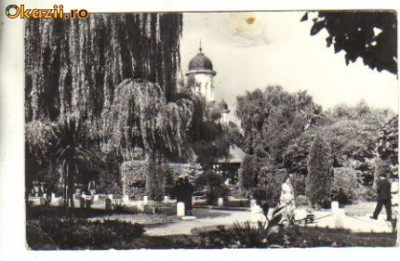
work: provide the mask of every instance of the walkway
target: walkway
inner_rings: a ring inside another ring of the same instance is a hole
[[[264,216],[260,213],[253,213],[249,211],[233,211],[209,209],[194,209],[193,212],[195,219],[179,220],[173,223],[165,224],[151,227],[146,227],[146,234],[155,236],[156,235],[191,234],[193,229],[201,229],[214,228],[219,225],[224,225],[228,226],[232,225],[236,222],[244,222],[249,221],[255,224],[258,220],[262,221],[265,220]],[[362,216],[356,217],[350,216],[346,216],[339,222],[342,228],[349,229],[354,232],[376,232],[391,233],[392,231],[391,223],[384,221],[384,216],[380,216],[379,220],[372,220],[367,216]],[[325,211],[319,211],[313,212],[316,218],[315,223],[306,225],[312,227],[335,228],[338,223],[329,210]]]

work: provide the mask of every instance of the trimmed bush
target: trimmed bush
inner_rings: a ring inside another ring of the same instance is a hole
[[[351,168],[334,168],[334,180],[332,186],[332,195],[335,200],[342,204],[346,204],[350,203],[356,199],[357,195],[357,186],[358,188],[357,174],[355,170]]]
[[[307,165],[308,169],[308,173],[306,181],[306,195],[310,200],[312,206],[320,206],[326,208],[328,208],[330,204],[331,189],[333,178],[333,173],[331,155],[331,150],[328,144],[318,135],[314,139],[310,147]]]
[[[281,191],[281,187],[287,174],[287,173],[286,169],[279,169],[272,171],[267,174],[266,196],[267,205],[271,206],[275,206],[279,204],[280,197]]]
[[[295,201],[296,207],[303,206],[308,206],[309,204],[309,200],[306,196],[302,195],[300,195],[296,197]]]

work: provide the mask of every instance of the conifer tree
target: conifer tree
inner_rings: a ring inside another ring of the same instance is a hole
[[[333,172],[331,158],[331,150],[329,146],[321,137],[322,136],[317,135],[312,143],[310,147],[307,165],[308,171],[306,182],[306,195],[309,199],[312,205],[314,206],[318,204],[320,206],[326,207],[329,202],[330,193],[333,180]]]

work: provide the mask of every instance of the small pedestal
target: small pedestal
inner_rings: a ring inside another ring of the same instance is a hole
[[[218,198],[218,207],[222,207],[224,205],[224,201],[223,198]]]
[[[178,217],[182,217],[185,216],[185,204],[182,202],[178,202],[177,205],[177,215]]]

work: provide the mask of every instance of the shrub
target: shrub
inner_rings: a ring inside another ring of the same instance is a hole
[[[251,190],[251,195],[253,199],[255,199],[258,205],[261,205],[261,202],[265,200],[266,200],[267,197],[265,188],[260,187],[256,187]]]
[[[223,248],[227,247],[234,248],[252,248],[257,247],[261,248],[278,246],[279,247],[287,245],[286,238],[281,224],[279,224],[281,219],[281,214],[278,213],[281,209],[276,209],[273,214],[273,218],[264,222],[257,222],[256,226],[253,225],[248,221],[242,224],[236,222],[232,229],[227,229],[223,226],[219,226],[217,231],[200,234],[201,238],[201,246],[206,248],[210,247]],[[268,214],[268,208],[265,213],[266,217]]]
[[[301,206],[308,206],[309,204],[309,199],[304,195],[300,195],[296,197],[295,201],[296,207]]]
[[[64,219],[54,220],[51,219],[47,220],[31,221],[27,223],[27,242],[30,247],[34,249],[43,249],[45,244],[50,242],[59,249],[85,248],[107,248],[107,245],[123,240],[127,240],[128,241],[142,236],[144,232],[144,228],[141,224],[125,222],[116,220],[92,221],[81,219]],[[41,242],[36,241],[41,238],[46,239]],[[36,236],[39,234],[44,236]],[[37,229],[32,229],[33,227]]]
[[[295,196],[304,195],[305,195],[306,180],[306,176],[301,174],[297,174],[297,173],[292,176],[292,183],[294,191]]]
[[[245,155],[242,160],[238,175],[238,180],[239,186],[241,191],[249,188],[257,186],[259,182],[259,175],[261,171],[262,166],[265,164],[263,157],[259,157],[256,155]]]
[[[310,147],[310,149],[307,163],[308,173],[306,181],[306,195],[310,200],[311,204],[314,206],[318,205],[324,207],[329,207],[330,198],[331,194],[331,189],[333,174],[331,158],[331,150],[328,144],[318,135],[314,139]]]
[[[281,187],[287,174],[287,173],[286,169],[276,169],[278,170],[270,171],[267,175],[266,196],[267,203],[271,206],[275,206],[279,204],[280,197],[281,191]]]
[[[357,193],[356,193],[358,185],[357,174],[355,170],[351,168],[334,168],[334,179],[332,187],[332,195],[334,199],[338,201],[342,204],[347,204],[351,202],[356,199]]]
[[[215,173],[215,172],[212,171],[208,171],[198,176],[195,181],[196,188],[203,190],[205,190],[208,204],[212,204],[216,202],[219,197],[226,198],[229,192],[229,190],[225,184],[222,176]]]
[[[366,186],[360,185],[357,190],[356,195],[357,193],[357,200],[362,201],[376,201],[377,199],[377,195],[372,186]]]

